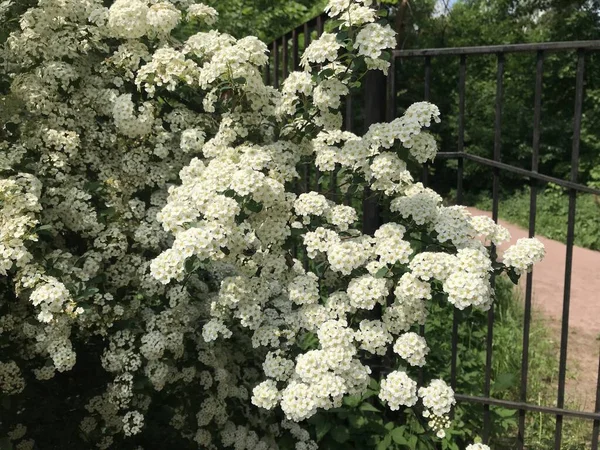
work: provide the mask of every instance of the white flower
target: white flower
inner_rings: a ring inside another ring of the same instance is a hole
[[[387,375],[387,377],[381,381],[379,397],[382,401],[386,402],[391,410],[394,411],[398,410],[402,406],[413,406],[417,401],[417,383],[408,376],[405,372],[399,371],[393,371]]]
[[[356,38],[356,44],[358,47],[358,54],[373,59],[377,59],[380,57],[383,50],[394,48],[396,44],[395,36],[396,34],[394,30],[388,25],[383,26],[375,23],[369,23],[360,30]]]
[[[350,303],[353,307],[357,308],[370,310],[374,308],[375,304],[384,302],[388,293],[387,282],[386,278],[376,278],[370,275],[363,275],[363,276],[350,280],[347,291]]]
[[[126,436],[132,436],[140,433],[144,423],[144,416],[140,412],[136,411],[129,411],[123,418],[123,430]]]
[[[300,64],[305,70],[309,68],[310,64],[320,64],[336,60],[338,52],[341,47],[341,44],[337,42],[337,38],[335,34],[325,32],[317,39],[311,42],[304,52],[302,56]]]
[[[164,35],[168,34],[178,25],[181,20],[181,12],[172,4],[168,2],[159,2],[150,6],[146,19],[149,26],[158,33]]]
[[[278,389],[277,389],[275,381],[271,380],[265,380],[254,388],[252,394],[252,404],[261,408],[268,409],[273,409],[278,403],[280,398],[280,394]]]
[[[418,393],[422,400],[424,406],[429,413],[440,417],[448,414],[455,403],[454,392],[441,378],[431,381],[428,387],[420,387]]]
[[[146,3],[140,0],[116,0],[109,9],[108,22],[108,27],[113,36],[116,37],[131,39],[139,38],[145,35],[148,30],[147,16],[149,9]]]
[[[319,299],[319,288],[317,276],[311,272],[310,272],[305,275],[300,275],[293,280],[288,287],[290,300],[299,305],[316,303]]]
[[[535,238],[522,238],[517,241],[517,243],[508,248],[503,254],[503,260],[504,264],[510,267],[513,267],[517,273],[527,272],[527,271],[531,270],[533,264],[541,261],[545,255],[545,249],[543,244]]]
[[[204,22],[208,25],[212,25],[217,21],[218,12],[213,8],[207,5],[200,3],[196,4],[192,4],[188,7],[187,12],[188,18],[194,18]]]
[[[472,444],[469,444],[466,448],[465,450],[490,450],[490,447],[484,444],[480,443],[476,443]]]
[[[298,422],[310,417],[316,413],[317,409],[316,401],[317,400],[312,389],[309,385],[300,382],[292,381],[282,392],[281,407],[287,418],[296,422]]]
[[[425,358],[429,352],[429,348],[426,343],[425,338],[422,337],[413,332],[405,333],[399,336],[394,345],[393,350],[411,365],[422,367],[425,363]]]

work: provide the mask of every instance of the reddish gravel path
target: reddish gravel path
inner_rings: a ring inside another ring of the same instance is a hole
[[[567,401],[571,400],[585,410],[593,410],[597,380],[600,343],[598,339],[600,335],[600,252],[574,246],[571,286],[567,373],[575,374],[567,380],[566,395]],[[535,266],[533,274],[533,318],[543,318],[547,321],[558,346],[560,341],[560,333],[563,304],[566,252],[566,245],[537,235],[537,238],[544,243],[546,250],[545,260]],[[528,237],[528,230],[500,221],[511,233],[511,244],[521,237]],[[472,214],[492,216],[489,212],[469,208]],[[520,286],[524,289],[525,276]],[[501,250],[507,246],[503,245]]]

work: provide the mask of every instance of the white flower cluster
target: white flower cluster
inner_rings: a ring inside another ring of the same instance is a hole
[[[389,408],[393,411],[398,410],[402,406],[413,406],[417,401],[417,383],[408,376],[406,372],[398,371],[393,371],[386,378],[381,381],[381,386],[379,396],[380,399],[388,404]]]
[[[545,249],[543,244],[538,240],[534,238],[522,238],[516,241],[518,242],[504,251],[503,256],[503,260],[504,264],[514,268],[517,273],[529,272],[534,264],[542,260],[545,254]]]
[[[7,395],[13,395],[22,392],[25,387],[25,381],[21,373],[19,366],[13,360],[8,362],[0,362],[0,392]]]
[[[311,192],[307,193],[302,193],[294,203],[294,207],[296,214],[303,216],[303,220],[307,220],[310,215],[318,216],[323,216],[330,211],[330,205],[325,196],[316,192]]]
[[[188,7],[187,12],[188,18],[193,18],[201,21],[208,25],[212,25],[217,21],[218,12],[213,8],[207,5],[203,4],[192,4]]]
[[[146,34],[149,28],[147,21],[147,17],[149,10],[147,2],[140,0],[116,0],[111,6],[108,13],[108,27],[113,37],[132,39],[140,38]]]
[[[486,216],[473,216],[471,219],[471,224],[479,236],[481,236],[484,240],[489,241],[496,245],[500,245],[504,242],[509,241],[511,237],[509,231],[501,225],[497,224],[490,218]]]
[[[144,136],[150,133],[154,121],[153,112],[153,107],[148,102],[139,108],[139,113],[137,116],[131,94],[123,94],[115,100],[112,112],[116,127],[126,136],[134,138],[140,136]]]
[[[12,268],[13,264],[19,267],[23,267],[31,260],[32,256],[27,249],[26,245],[27,241],[35,241],[36,237],[32,229],[39,223],[35,215],[42,208],[38,201],[41,194],[41,184],[37,178],[23,174],[15,178],[0,180],[0,200],[1,204],[0,213],[0,274],[6,276],[8,270]]]
[[[129,411],[123,418],[123,429],[126,436],[130,436],[135,435],[140,433],[143,426],[143,422],[144,416],[140,412],[136,411]]]
[[[388,25],[383,26],[375,23],[370,23],[363,27],[356,37],[356,44],[358,47],[358,54],[364,56],[370,60],[376,60],[380,58],[383,50],[394,47],[396,43],[395,40],[395,33],[392,28]]]
[[[321,64],[337,60],[338,52],[341,48],[341,44],[337,42],[337,35],[332,33],[325,32],[317,39],[311,42],[305,50],[302,56],[300,64],[305,70],[309,69],[311,64]]]
[[[379,261],[384,264],[393,265],[397,263],[402,264],[408,264],[410,257],[413,252],[410,242],[403,240],[406,230],[402,225],[394,223],[389,223],[381,226],[375,233],[376,242],[374,251],[379,257]]]
[[[401,334],[394,344],[393,349],[395,353],[396,353],[411,365],[422,367],[425,363],[425,358],[429,352],[429,348],[426,343],[425,338],[413,332]]]
[[[466,448],[465,450],[490,450],[490,447],[484,444],[480,443],[476,443],[472,444],[469,444]]]
[[[146,21],[153,31],[162,35],[167,35],[178,25],[181,20],[182,15],[181,11],[172,4],[168,2],[159,2],[150,6],[146,17]]]

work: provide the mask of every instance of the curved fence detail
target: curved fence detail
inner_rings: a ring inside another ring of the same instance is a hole
[[[592,428],[590,449],[598,450],[600,425],[600,359],[594,411],[582,411],[565,408],[565,401],[571,284],[577,193],[600,195],[600,190],[578,182],[581,128],[585,90],[584,79],[587,58],[591,53],[600,51],[600,41],[574,41],[525,44],[407,50],[394,50],[387,79],[380,73],[369,73],[365,78],[363,94],[348,97],[345,102],[344,127],[350,131],[364,131],[371,123],[393,120],[397,115],[396,95],[403,82],[396,77],[396,66],[407,60],[421,61],[423,68],[423,89],[422,100],[436,102],[436,98],[431,98],[432,60],[441,57],[458,59],[458,120],[455,139],[456,151],[439,151],[437,159],[455,161],[455,180],[456,204],[463,204],[465,191],[463,183],[465,162],[487,167],[492,181],[492,217],[497,223],[502,173],[510,173],[526,181],[530,188],[529,237],[536,235],[537,197],[540,183],[554,183],[568,190],[568,212],[563,301],[560,334],[560,349],[555,406],[541,406],[531,402],[528,396],[528,380],[533,273],[527,274],[525,285],[521,373],[519,382],[520,392],[518,402],[493,398],[491,390],[494,307],[488,312],[483,396],[457,390],[456,401],[483,404],[483,440],[489,442],[491,422],[491,407],[496,406],[517,410],[518,416],[517,450],[525,449],[526,413],[538,413],[555,416],[554,450],[561,450],[563,420],[570,417],[589,420]],[[544,78],[544,63],[548,55],[555,53],[573,53],[576,65],[572,136],[571,155],[570,178],[562,179],[539,172]],[[502,161],[502,133],[503,99],[505,83],[505,60],[513,55],[526,53],[535,57],[533,92],[533,103],[531,158],[529,167],[522,167]],[[489,127],[493,135],[493,151],[490,159],[465,151],[466,76],[470,60],[481,57],[496,57],[496,86],[493,124]],[[309,43],[323,32],[325,25],[325,16],[319,16],[296,28],[270,44],[270,62],[264,73],[266,82],[278,87],[290,72],[299,68],[299,56]],[[298,192],[320,190],[332,198],[341,194],[338,188],[336,175],[321,175],[315,168],[304,165],[300,173],[302,178],[297,187]],[[377,204],[377,199],[371,192],[365,192],[362,198],[362,210],[363,230],[367,233],[376,229],[382,221]],[[459,316],[455,313],[453,318],[450,369],[450,384],[456,390],[459,354],[458,347]],[[423,165],[422,183],[429,184],[431,166]],[[359,119],[354,112],[358,101],[362,113]],[[345,203],[356,202],[350,194],[345,194]],[[318,181],[325,181],[326,188],[320,187]]]

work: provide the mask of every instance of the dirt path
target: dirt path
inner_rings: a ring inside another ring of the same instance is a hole
[[[568,378],[566,389],[566,399],[571,401],[583,409],[592,411],[594,407],[598,370],[600,326],[600,252],[574,246],[571,285],[571,295],[569,315],[569,331],[567,372],[575,375]],[[546,247],[546,258],[535,267],[533,274],[533,315],[543,318],[547,321],[558,346],[560,342],[561,321],[563,309],[566,251],[566,245],[537,235]],[[511,244],[521,237],[528,237],[527,230],[502,221],[499,222],[511,232]],[[469,208],[472,214],[492,215],[488,212]],[[524,290],[525,280],[523,276],[521,286]]]

